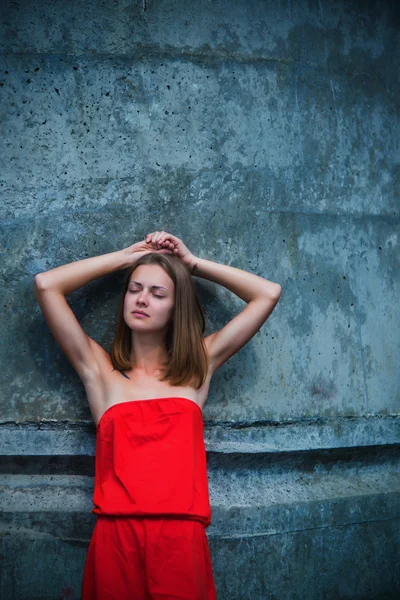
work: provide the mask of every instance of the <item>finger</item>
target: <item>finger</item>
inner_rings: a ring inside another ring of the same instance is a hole
[[[158,234],[156,239],[156,243],[158,247],[161,247],[162,243],[164,239],[165,232],[163,231],[157,232]]]
[[[163,244],[165,240],[169,237],[169,234],[167,232],[163,231],[161,231],[159,236],[158,238],[158,242],[161,246]]]
[[[163,232],[163,234],[160,238],[160,242],[163,243],[164,243],[167,239],[169,243],[175,245],[173,246],[177,246],[179,242],[178,238],[169,233]]]
[[[174,243],[175,246],[179,246],[179,245],[181,242],[181,240],[177,237],[171,234],[169,234],[169,238],[172,243]]]
[[[170,235],[167,232],[163,231],[161,231],[159,236],[157,240],[157,243],[159,247],[162,247],[167,241],[169,244],[169,239]]]
[[[157,244],[157,241],[159,233],[158,231],[151,233],[151,238],[150,242],[155,248]]]

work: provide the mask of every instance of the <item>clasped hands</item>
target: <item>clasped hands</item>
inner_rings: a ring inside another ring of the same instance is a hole
[[[171,234],[164,231],[156,231],[146,235],[145,239],[130,246],[126,249],[135,261],[142,255],[152,252],[157,252],[165,254],[173,254],[177,256],[192,270],[198,259],[193,255],[181,239]]]

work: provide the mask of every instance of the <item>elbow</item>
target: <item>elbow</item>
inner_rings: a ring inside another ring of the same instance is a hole
[[[277,301],[278,301],[281,295],[282,289],[283,288],[279,285],[281,284],[274,283],[272,289],[269,287],[268,295],[270,299],[271,298]]]
[[[274,302],[275,304],[279,301],[280,295],[281,297],[282,288],[279,284],[270,282],[269,281],[267,285],[260,295],[260,296],[263,300],[267,299],[268,303]]]
[[[43,278],[40,276],[43,274],[39,273],[34,276],[34,285],[35,289],[43,289],[44,287]]]

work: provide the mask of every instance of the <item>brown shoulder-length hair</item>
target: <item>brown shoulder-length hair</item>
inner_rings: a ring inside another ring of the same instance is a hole
[[[114,368],[121,370],[127,370],[135,366],[135,359],[130,360],[132,331],[125,322],[124,315],[124,300],[132,273],[139,266],[143,264],[156,264],[162,267],[173,281],[175,288],[175,298],[173,311],[165,341],[168,358],[162,365],[162,374],[160,381],[168,380],[172,386],[193,384],[197,390],[202,386],[207,376],[208,366],[208,360],[203,337],[205,326],[205,316],[194,284],[189,269],[181,259],[175,255],[150,252],[137,260],[133,266],[129,268],[123,288],[123,292],[117,316],[117,323],[111,353],[111,358]]]

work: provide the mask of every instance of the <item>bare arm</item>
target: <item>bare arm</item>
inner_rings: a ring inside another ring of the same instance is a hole
[[[258,298],[275,298],[280,295],[282,287],[279,284],[240,269],[194,256],[185,245],[180,238],[164,231],[157,231],[146,235],[146,240],[156,248],[168,248],[183,261],[194,275],[201,277],[222,285],[237,295],[247,303]]]
[[[34,277],[34,287],[37,300],[53,336],[86,386],[91,381],[97,376],[99,368],[99,360],[102,352],[106,352],[96,342],[85,333],[75,316],[67,301],[65,296],[89,282],[115,271],[120,270],[129,266],[129,261],[125,250],[123,250],[69,263],[39,274]]]
[[[35,284],[35,288],[41,291],[48,290],[56,291],[63,295],[67,295],[78,289],[88,283],[113,272],[129,267],[132,262],[129,258],[126,249],[77,261],[62,265],[45,272],[37,274],[34,279]]]
[[[237,352],[254,336],[271,314],[279,300],[282,288],[279,284],[240,269],[234,267],[195,257],[192,262],[192,274],[204,278],[224,286],[249,304],[220,330],[208,336],[205,340],[207,347],[212,372],[219,368],[222,364]]]
[[[234,267],[195,257],[193,260],[192,274],[212,281],[225,287],[234,293],[247,303],[258,298],[274,298],[279,297],[282,287],[278,284],[251,273]]]
[[[67,302],[65,296],[94,280],[116,271],[130,267],[144,254],[155,251],[153,247],[142,240],[122,250],[69,263],[38,274],[34,278],[34,287],[37,300],[54,337],[86,386],[96,379],[99,371],[100,362],[106,353],[104,349],[85,333]],[[161,253],[170,253],[170,251],[163,249]]]
[[[211,373],[219,367],[251,339],[271,314],[279,300],[282,289],[279,284],[240,269],[194,256],[179,238],[165,231],[158,231],[147,234],[146,239],[157,248],[167,247],[183,261],[195,276],[204,278],[224,286],[238,296],[248,304],[242,311],[220,330],[205,338]]]

